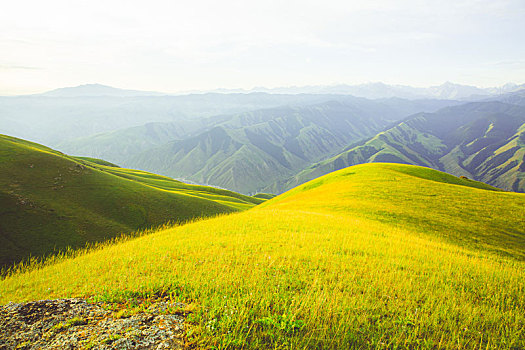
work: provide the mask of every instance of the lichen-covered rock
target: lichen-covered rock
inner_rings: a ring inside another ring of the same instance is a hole
[[[181,313],[170,313],[183,305],[166,301],[153,302],[145,311],[137,312],[123,309],[118,312],[107,310],[100,304],[93,304],[81,299],[58,299],[37,301],[25,303],[10,303],[0,307],[0,350],[15,349],[170,349],[182,349],[184,344],[184,318]]]

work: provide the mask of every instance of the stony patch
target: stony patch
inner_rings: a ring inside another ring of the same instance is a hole
[[[25,303],[10,303],[6,305],[0,306],[0,350],[15,349],[176,349],[182,349],[184,345],[184,318],[182,312],[176,312],[185,305],[164,300],[152,303],[144,310],[134,309],[107,310],[101,303],[93,304],[81,299],[60,299],[36,301]]]

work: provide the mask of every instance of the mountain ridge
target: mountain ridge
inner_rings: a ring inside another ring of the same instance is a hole
[[[102,96],[123,97],[153,96],[161,96],[168,95],[163,93],[154,91],[147,91],[123,89],[113,87],[96,83],[94,84],[86,84],[70,87],[59,88],[42,93],[33,95],[33,96],[56,97],[98,97]]]
[[[127,166],[156,172],[173,177],[232,189],[245,193],[254,193],[264,188],[277,179],[281,180],[292,175],[309,164],[336,153],[347,144],[359,140],[380,130],[412,111],[423,109],[431,110],[439,105],[457,102],[413,101],[394,99],[374,101],[352,97],[346,97],[339,100],[324,102],[320,104],[298,107],[287,106],[253,111],[234,115],[217,124],[214,128],[186,139],[174,141],[162,146],[148,150],[120,163]],[[222,142],[224,149],[208,147]],[[80,153],[73,148],[70,152]]]
[[[507,83],[497,87],[480,88],[472,85],[466,85],[454,83],[448,81],[440,85],[425,87],[415,87],[408,85],[390,84],[386,84],[382,82],[372,82],[352,85],[346,84],[321,85],[279,87],[274,88],[256,87],[249,89],[222,89],[212,90],[212,92],[227,93],[247,93],[252,92],[285,93],[297,94],[306,93],[322,93],[345,94],[372,99],[388,98],[393,97],[412,99],[430,98],[445,99],[458,99],[462,100],[475,99],[481,99],[485,97],[513,92],[520,90],[525,89],[525,84]]]
[[[355,164],[374,162],[390,162],[411,164],[424,166],[461,176],[466,176],[511,191],[525,192],[525,107],[508,104],[497,101],[477,102],[445,108],[433,113],[420,113],[407,118],[395,126],[382,132],[367,140],[346,148],[343,152],[336,156],[311,166],[287,181],[274,184],[273,191],[280,191],[290,188],[315,177]]]
[[[434,85],[426,87],[415,87],[410,85],[394,84],[387,84],[379,81],[355,84],[312,85],[266,88],[268,87],[254,87],[250,89],[228,89],[196,90],[174,93],[168,93],[153,91],[133,90],[117,88],[110,86],[96,83],[92,84],[84,84],[72,87],[63,87],[37,94],[34,96],[65,97],[108,96],[128,97],[135,96],[151,96],[199,94],[216,93],[226,94],[239,93],[256,93],[299,94],[345,94],[374,99],[394,97],[413,99],[427,98],[450,99],[459,99],[480,98],[484,96],[499,95],[525,89],[525,84],[508,83],[498,86],[481,88],[473,85],[460,84],[447,81],[439,85]]]

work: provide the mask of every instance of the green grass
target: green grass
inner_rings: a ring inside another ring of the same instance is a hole
[[[95,163],[95,164],[113,167],[120,167],[117,165],[112,163],[101,159],[89,157],[80,157],[76,156],[78,157],[72,157],[74,158],[82,162],[82,161],[86,161],[91,163]]]
[[[10,137],[0,135],[0,267],[31,257],[39,257],[67,247],[82,247],[87,243],[100,242],[127,233],[159,226],[169,222],[179,223],[201,217],[207,217],[251,208],[263,200],[228,191],[204,186],[189,185],[169,178],[140,171],[115,167],[99,160],[70,157],[41,145]]]
[[[266,193],[258,193],[252,196],[255,198],[263,199],[267,199],[266,200],[274,198],[277,195]]]
[[[55,332],[59,332],[75,326],[85,325],[89,322],[86,319],[78,317],[74,317],[74,318],[68,320],[64,322],[60,322],[51,328],[51,331]]]
[[[390,164],[366,164],[341,170],[310,182],[247,211],[208,219],[99,247],[70,258],[58,257],[44,265],[35,264],[27,270],[13,273],[0,282],[0,302],[76,296],[109,302],[122,302],[168,294],[172,299],[193,305],[186,319],[188,342],[200,348],[334,348],[448,348],[517,349],[525,347],[525,293],[523,281],[525,277],[525,195],[472,187],[473,183],[425,168]]]

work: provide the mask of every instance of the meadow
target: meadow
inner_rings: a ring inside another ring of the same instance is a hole
[[[525,346],[525,195],[506,192],[466,179],[461,179],[430,169],[406,165],[367,164],[347,168],[312,181],[244,212],[225,215],[164,229],[136,238],[125,238],[77,253],[50,258],[47,262],[20,266],[0,282],[0,302],[69,297],[82,297],[138,309],[160,295],[187,304],[183,311],[187,316],[187,341],[190,346],[201,348],[295,349],[300,348],[440,348],[520,349]]]

